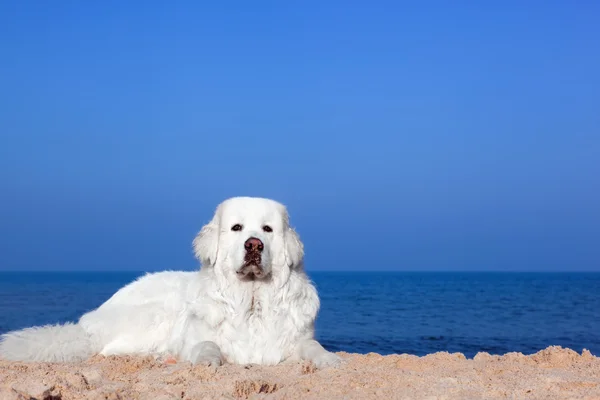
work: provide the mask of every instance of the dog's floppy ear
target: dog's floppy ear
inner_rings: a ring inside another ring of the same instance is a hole
[[[286,262],[289,267],[296,267],[300,265],[303,259],[304,255],[304,248],[303,244],[295,230],[291,227],[287,227],[284,234],[284,250]]]
[[[217,257],[218,247],[219,231],[216,215],[209,223],[202,227],[202,228],[193,241],[193,245],[194,253],[197,259],[200,260],[202,266],[214,266]]]

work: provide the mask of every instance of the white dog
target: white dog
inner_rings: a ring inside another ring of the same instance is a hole
[[[199,272],[164,272],[149,274],[123,287],[97,309],[82,316],[77,324],[53,325],[29,328],[4,334],[0,340],[0,357],[8,360],[61,362],[82,360],[98,353],[105,355],[133,354],[150,355],[172,354],[182,361],[210,365],[220,365],[224,363],[274,365],[284,361],[311,360],[317,367],[336,366],[343,362],[340,357],[324,349],[314,338],[314,324],[320,304],[316,290],[303,271],[303,245],[297,234],[290,226],[286,208],[274,200],[246,197],[230,198],[219,205],[212,220],[202,228],[193,242],[194,251],[202,266]]]

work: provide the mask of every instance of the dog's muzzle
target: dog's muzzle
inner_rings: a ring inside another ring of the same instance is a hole
[[[261,278],[266,275],[262,266],[262,252],[264,249],[264,244],[259,238],[251,237],[243,244],[246,251],[244,258],[244,264],[236,273],[242,277],[257,278]]]

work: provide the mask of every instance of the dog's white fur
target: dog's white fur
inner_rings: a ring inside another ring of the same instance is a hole
[[[148,274],[122,288],[98,308],[82,316],[77,324],[54,325],[29,328],[4,334],[0,340],[0,357],[8,360],[61,362],[82,360],[98,353],[105,355],[133,354],[152,355],[171,354],[180,360],[209,365],[220,365],[224,363],[274,365],[287,360],[310,360],[318,367],[339,365],[343,360],[335,354],[327,351],[314,339],[314,322],[320,305],[317,293],[303,270],[303,245],[297,233],[290,227],[287,210],[282,204],[269,199],[245,197],[227,199],[218,206],[212,220],[202,228],[193,242],[194,253],[202,265],[199,272],[164,272]],[[244,263],[244,241],[254,236],[264,243],[262,266],[267,277],[263,279],[242,280],[237,272]],[[231,229],[236,223],[244,227],[240,232]],[[270,225],[272,232],[263,231],[264,225]]]

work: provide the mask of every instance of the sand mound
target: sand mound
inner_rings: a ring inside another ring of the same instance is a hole
[[[219,368],[192,366],[188,363],[176,363],[171,359],[154,359],[150,357],[95,357],[84,363],[61,364],[0,362],[0,400],[24,399],[51,400],[91,399],[105,400],[130,399],[271,399],[358,399],[381,398],[432,399],[489,399],[504,398],[527,399],[600,399],[600,359],[585,351],[580,355],[572,350],[559,347],[550,347],[531,356],[515,353],[498,356],[480,353],[472,359],[466,359],[463,354],[442,352],[420,357],[405,355],[382,356],[374,353],[364,355],[339,353],[346,361],[342,368],[318,370],[308,363],[293,363],[274,367],[225,365]]]

